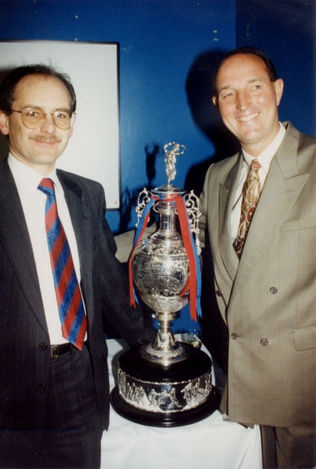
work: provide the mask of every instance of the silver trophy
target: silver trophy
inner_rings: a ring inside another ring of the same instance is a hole
[[[146,239],[137,239],[131,255],[130,264],[134,286],[143,301],[153,310],[159,325],[155,342],[126,351],[120,358],[118,372],[118,383],[112,394],[112,404],[119,413],[129,419],[143,424],[161,426],[171,426],[182,425],[202,419],[216,409],[219,403],[219,395],[217,390],[212,384],[212,363],[210,357],[200,350],[186,343],[176,341],[172,332],[171,327],[179,312],[192,298],[192,277],[199,265],[196,260],[200,252],[198,236],[199,200],[192,191],[188,194],[171,184],[176,175],[176,157],[184,153],[186,146],[174,142],[164,145],[167,184],[149,192],[146,188],[139,194],[137,207],[138,225],[142,224],[148,207],[159,215],[159,229]]]

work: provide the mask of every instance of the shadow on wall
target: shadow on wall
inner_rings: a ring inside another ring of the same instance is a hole
[[[136,208],[138,196],[144,187],[142,186],[130,191],[127,187],[121,195],[121,204],[120,223],[119,232],[122,233],[126,232],[129,228],[129,224],[132,217],[131,212]],[[146,162],[146,167],[147,183],[145,186],[148,190],[152,189],[152,183],[155,178],[156,174],[156,158],[160,155],[162,150],[158,144],[149,144],[145,146]]]
[[[188,73],[186,84],[186,88],[187,98],[193,119],[198,128],[201,130],[214,146],[215,150],[214,154],[207,156],[198,163],[191,166],[186,178],[184,186],[184,190],[188,192],[192,190],[199,196],[203,186],[205,174],[211,162],[215,162],[223,159],[239,150],[239,145],[237,141],[225,127],[222,122],[218,112],[211,100],[213,93],[213,81],[216,70],[219,64],[226,54],[226,51],[216,50],[210,50],[202,53],[195,59]],[[127,187],[123,192],[121,196],[121,204],[119,233],[127,232],[132,216],[132,212],[137,204],[138,193],[145,187],[143,186],[130,191]],[[163,155],[163,148],[157,144],[149,144],[145,146],[146,162],[146,171],[148,182],[146,186],[149,190],[152,189],[152,183],[156,174],[156,165],[157,157]]]
[[[239,145],[236,139],[226,128],[222,122],[217,109],[212,102],[214,77],[218,66],[226,54],[226,51],[218,50],[210,50],[202,53],[197,57],[190,68],[186,82],[186,90],[188,102],[194,122],[210,141],[214,145],[215,153],[209,156],[201,162],[191,167],[186,178],[184,189],[188,191],[194,189],[195,193],[199,195],[203,186],[205,173],[211,162],[219,161],[233,154],[239,150]]]
[[[225,127],[216,108],[211,101],[214,93],[214,78],[217,69],[227,52],[219,50],[202,52],[194,61],[189,71],[186,83],[187,98],[194,122],[214,146],[214,153],[190,168],[185,183],[185,191],[193,189],[198,196],[202,190],[206,171],[211,163],[219,161],[237,152],[240,148],[237,140]],[[202,254],[202,285],[201,306],[203,312],[208,311],[207,315],[203,314],[200,321],[202,340],[211,353],[212,357],[220,368],[227,373],[227,352],[228,348],[227,329],[218,309],[216,297],[211,280],[213,266],[209,248],[209,242],[206,240],[206,246]],[[217,375],[220,370],[216,365]]]

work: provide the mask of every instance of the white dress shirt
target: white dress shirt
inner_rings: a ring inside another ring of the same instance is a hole
[[[242,193],[243,185],[246,179],[252,159],[255,159],[259,161],[261,165],[258,173],[260,178],[261,188],[263,188],[270,166],[272,160],[282,142],[286,132],[284,127],[280,122],[280,128],[278,134],[265,150],[256,157],[254,157],[242,150],[243,156],[243,165],[240,177],[237,186],[234,199],[231,217],[231,238],[233,243],[237,235],[240,220],[242,197]]]
[[[59,344],[67,342],[62,335],[52,271],[50,261],[45,224],[45,205],[47,197],[44,193],[37,188],[43,176],[35,171],[30,167],[24,164],[9,154],[8,163],[14,178],[24,213],[29,234],[33,250],[47,325],[51,344]],[[63,190],[55,170],[48,177],[54,181],[56,198],[58,213],[66,234],[72,255],[78,282],[80,285],[80,268],[78,251],[74,232]]]

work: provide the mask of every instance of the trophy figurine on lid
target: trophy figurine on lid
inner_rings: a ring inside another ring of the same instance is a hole
[[[186,343],[175,340],[171,327],[180,310],[189,302],[191,319],[197,321],[200,314],[200,268],[199,257],[200,251],[198,235],[199,201],[193,191],[188,193],[170,183],[176,176],[176,157],[184,153],[186,146],[173,142],[164,145],[167,184],[154,189],[150,192],[146,189],[140,192],[136,209],[138,220],[133,249],[130,256],[129,264],[131,304],[135,305],[137,291],[144,303],[152,309],[158,322],[158,330],[154,342],[146,345],[139,345],[123,353],[119,359],[117,382],[111,396],[112,405],[119,414],[130,420],[147,425],[167,427],[189,424],[202,419],[211,414],[219,406],[220,394],[212,383],[212,362],[210,357],[198,348]],[[159,228],[147,238],[143,238],[152,211],[159,214]]]

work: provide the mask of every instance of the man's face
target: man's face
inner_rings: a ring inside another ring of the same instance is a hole
[[[216,82],[217,96],[213,97],[213,102],[219,109],[222,118],[225,125],[237,138],[240,142],[242,147],[252,156],[256,156],[267,147],[277,134],[279,129],[278,116],[278,106],[282,96],[283,88],[283,82],[281,78],[271,83],[265,63],[259,57],[249,54],[238,54],[225,60],[219,69]]]
[[[39,107],[46,113],[48,113],[40,128],[30,129],[24,126],[20,113],[14,112],[9,116],[0,111],[0,129],[2,133],[9,136],[9,141],[10,151],[14,157],[31,167],[43,175],[48,175],[52,170],[57,159],[63,152],[72,133],[72,129],[62,130],[56,127],[50,113],[57,109],[70,110],[70,97],[68,91],[62,82],[58,79],[54,77],[41,75],[28,75],[20,80],[15,89],[12,109],[19,110],[28,107]]]

